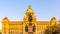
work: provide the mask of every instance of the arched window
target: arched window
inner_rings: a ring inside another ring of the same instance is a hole
[[[28,17],[29,22],[33,21],[32,20],[32,15],[30,13]]]
[[[35,32],[36,28],[34,24],[33,28],[33,32]]]
[[[25,31],[28,32],[28,26],[26,24],[25,29]]]

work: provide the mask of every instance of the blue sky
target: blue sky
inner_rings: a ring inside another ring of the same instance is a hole
[[[35,15],[38,21],[39,20],[49,20],[53,17],[56,17],[58,21],[59,19],[60,21],[60,0],[0,0],[0,23],[1,23],[0,26],[1,27],[2,22],[1,24],[2,19],[5,17],[8,17],[9,20],[23,20],[24,16],[29,4],[30,4],[35,13]],[[1,29],[2,28],[0,28],[0,29]]]

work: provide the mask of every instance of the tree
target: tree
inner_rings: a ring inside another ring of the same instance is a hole
[[[54,26],[50,26],[45,29],[44,34],[60,34],[60,25],[52,25]]]

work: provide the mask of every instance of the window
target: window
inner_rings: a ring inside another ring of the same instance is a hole
[[[25,31],[28,32],[28,26],[26,24],[25,29]]]
[[[33,21],[32,20],[32,15],[30,13],[28,18],[29,22]]]
[[[33,32],[28,32],[28,34],[33,34]]]
[[[21,32],[20,34],[22,34]]]
[[[30,26],[32,26],[32,23],[29,23]]]
[[[34,24],[33,28],[33,32],[35,32],[36,28]]]
[[[3,32],[6,33],[6,31]]]

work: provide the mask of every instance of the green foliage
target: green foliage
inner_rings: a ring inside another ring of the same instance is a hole
[[[52,25],[54,26],[47,27],[45,31],[44,30],[44,34],[60,34],[60,25]]]

